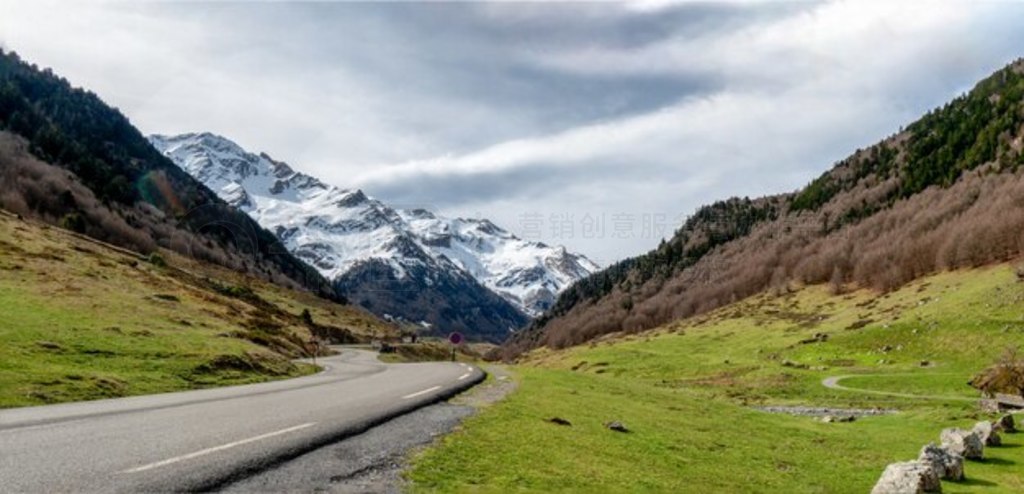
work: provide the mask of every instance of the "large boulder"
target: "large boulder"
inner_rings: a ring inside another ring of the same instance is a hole
[[[937,472],[929,463],[918,461],[895,463],[888,465],[880,478],[872,490],[870,494],[916,494],[941,492],[941,481]]]
[[[952,452],[956,453],[966,459],[979,460],[983,458],[984,443],[978,434],[973,431],[969,431],[957,428],[948,428],[943,430],[940,437],[942,445]]]
[[[928,463],[937,473],[942,479],[958,481],[964,479],[963,461],[963,457],[945,447],[938,446],[933,443],[930,443],[923,447],[919,455],[918,461]]]
[[[986,446],[1001,446],[1001,438],[999,434],[994,428],[992,423],[988,421],[983,421],[976,423],[972,430],[975,432]]]

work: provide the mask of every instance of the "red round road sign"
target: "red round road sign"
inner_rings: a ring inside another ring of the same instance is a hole
[[[464,338],[462,334],[458,332],[452,332],[448,338],[449,342],[454,345],[458,345],[463,342]]]

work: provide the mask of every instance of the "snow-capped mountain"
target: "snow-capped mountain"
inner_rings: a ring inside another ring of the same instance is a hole
[[[232,205],[244,211],[277,236],[296,255],[345,288],[353,278],[365,278],[368,264],[375,276],[388,278],[392,289],[406,285],[428,287],[446,283],[461,286],[472,282],[483,286],[523,313],[534,317],[550,307],[560,291],[599,268],[584,256],[537,242],[526,241],[484,219],[447,218],[423,209],[399,210],[366,196],[362,191],[338,188],[319,181],[265,155],[250,153],[228,139],[207,133],[172,136],[150,136],[150,143]],[[379,295],[368,304],[391,305]],[[403,315],[399,305],[391,315]]]
[[[577,280],[599,270],[598,266],[582,255],[570,253],[563,247],[552,247],[542,243],[523,240],[485,219],[444,218],[423,209],[398,211],[408,229],[433,257],[448,259],[470,274],[481,283],[532,316],[538,316],[550,307],[559,293]]]

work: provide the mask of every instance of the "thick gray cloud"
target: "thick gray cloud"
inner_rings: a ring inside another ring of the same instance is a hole
[[[1010,3],[878,2],[697,2],[661,0],[626,3],[53,3],[0,1],[0,43],[94,91],[124,111],[145,132],[170,133],[203,130],[217,132],[343,187],[358,187],[392,203],[427,206],[453,214],[486,216],[528,237],[569,245],[604,263],[651,248],[700,204],[734,195],[756,195],[794,190],[858,147],[865,147],[968,88],[973,82],[1020,55],[1024,6]]]

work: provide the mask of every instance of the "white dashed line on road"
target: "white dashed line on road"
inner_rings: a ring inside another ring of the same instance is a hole
[[[407,395],[402,397],[402,399],[409,399],[429,393],[437,390],[442,387],[439,385],[418,392]]]
[[[315,423],[308,423],[296,426],[242,440],[233,442],[184,455],[171,458],[161,461],[126,470],[120,473],[136,473],[141,472],[195,458],[217,452],[258,441],[272,437],[304,429],[315,425]]]

